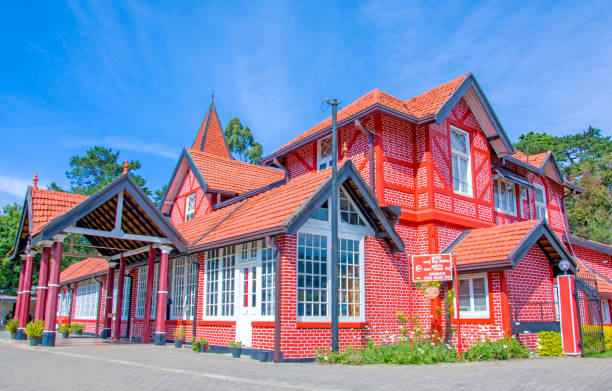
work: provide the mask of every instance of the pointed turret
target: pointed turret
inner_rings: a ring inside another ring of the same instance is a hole
[[[222,126],[218,115],[213,98],[209,107],[203,122],[194,141],[192,148],[209,154],[231,159],[231,156],[225,142]]]

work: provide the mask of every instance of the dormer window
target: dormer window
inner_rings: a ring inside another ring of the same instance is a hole
[[[195,193],[192,193],[186,197],[185,214],[185,221],[188,221],[194,218],[195,212]]]
[[[451,127],[450,135],[451,139],[452,164],[453,176],[453,189],[455,193],[461,194],[467,196],[472,196],[471,176],[470,157],[470,151],[469,134],[466,132],[457,128]]]
[[[317,163],[318,171],[323,170],[331,166],[332,162],[332,140],[331,135],[322,139],[318,140],[317,147]]]

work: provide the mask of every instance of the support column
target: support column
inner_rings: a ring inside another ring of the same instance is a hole
[[[101,338],[110,338],[111,332],[112,318],[109,316],[112,310],[113,302],[114,280],[114,263],[109,263],[109,268],[107,276],[106,299],[105,305],[103,325],[103,329],[101,334]]]
[[[43,246],[40,265],[39,272],[35,313],[34,319],[39,320],[44,320],[45,314],[45,309],[48,287],[49,263],[51,256],[51,251],[52,241],[42,241]]]
[[[45,311],[45,325],[42,340],[42,346],[55,346],[57,305],[59,286],[59,281],[61,266],[61,262],[63,241],[66,235],[56,235],[53,239],[54,242],[51,262],[48,289],[48,293]]]
[[[581,349],[579,345],[580,341],[580,329],[579,331],[578,309],[575,297],[575,283],[573,275],[557,276],[559,295],[560,321],[563,350],[563,354],[568,355],[581,355]]]
[[[154,273],[155,263],[156,249],[152,246],[150,247],[149,256],[147,274],[144,314],[143,321],[143,330],[141,338],[143,343],[148,343],[150,340],[150,322],[153,290],[154,288]]]
[[[118,286],[117,301],[115,313],[115,319],[113,339],[115,340],[119,340],[121,336],[121,328],[122,312],[123,298],[125,279],[125,266],[126,262],[123,253],[120,260],[118,279]]]
[[[33,261],[35,254],[33,251],[26,251],[26,258],[25,265],[24,280],[22,286],[22,292],[20,304],[21,310],[20,308],[19,328],[17,335],[17,339],[26,339],[25,331],[24,331],[29,319],[31,289],[32,277]],[[22,332],[18,333],[20,329]]]
[[[162,253],[161,257],[159,273],[159,285],[157,307],[155,339],[155,345],[164,345],[166,338],[165,332],[168,289],[168,279],[169,259],[169,255],[173,248],[166,246],[162,246],[160,249]]]
[[[22,286],[23,288],[25,278],[24,278],[26,266],[26,254],[21,255],[22,260],[21,264],[19,282],[18,281],[17,297],[14,314],[13,313],[13,318],[20,321],[21,317],[22,293]],[[16,335],[16,339],[25,339],[24,326],[23,327],[20,322]]]

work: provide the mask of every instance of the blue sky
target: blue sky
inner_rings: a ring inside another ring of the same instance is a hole
[[[217,108],[223,124],[236,115],[251,128],[267,154],[328,116],[321,108],[321,100],[329,95],[347,103],[376,87],[404,100],[466,72],[474,72],[510,137],[515,141],[520,134],[532,130],[560,135],[595,126],[612,135],[612,11],[607,2],[474,2],[315,2],[239,2],[233,4],[198,2],[56,2],[42,1],[5,3],[0,20],[0,135],[0,204],[21,201],[35,171],[43,187],[53,181],[65,186],[69,158],[99,144],[121,151],[121,158],[139,159],[151,190],[166,184],[182,146],[191,145],[214,90]]]

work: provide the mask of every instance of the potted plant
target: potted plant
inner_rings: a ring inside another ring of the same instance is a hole
[[[207,340],[203,339],[195,339],[192,344],[192,350],[195,352],[205,352],[210,349],[209,348],[209,344]]]
[[[59,326],[59,332],[62,333],[62,337],[64,338],[68,338],[71,331],[71,325],[67,324],[63,324]]]
[[[186,335],[185,328],[184,326],[181,326],[175,330],[173,336],[174,334],[174,344],[175,348],[182,348]]]
[[[243,346],[242,342],[238,341],[236,342],[230,342],[229,344],[231,348],[232,356],[235,358],[240,358]]]
[[[10,331],[11,339],[15,339],[16,337],[16,333],[19,326],[19,322],[18,320],[13,318],[8,320],[5,326],[6,330]]]
[[[73,331],[77,336],[81,336],[86,325],[78,323],[74,323],[69,327],[71,327],[71,331]]]
[[[26,335],[29,336],[30,346],[38,346],[39,341],[42,337],[44,329],[44,320],[35,320],[37,321],[32,321],[27,324],[25,330]]]

